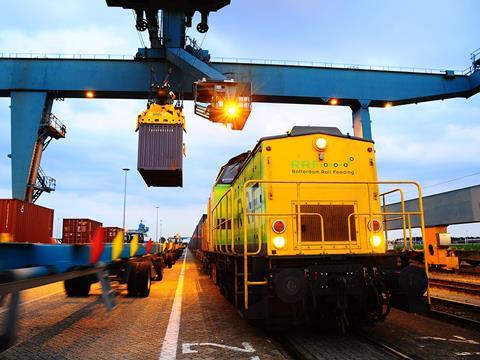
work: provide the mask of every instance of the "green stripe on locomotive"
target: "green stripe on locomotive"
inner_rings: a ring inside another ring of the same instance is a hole
[[[237,253],[243,253],[243,245],[244,231],[243,224],[244,208],[245,204],[244,197],[244,185],[247,180],[264,179],[264,158],[261,151],[256,151],[245,166],[241,169],[232,184],[216,184],[213,189],[213,204],[212,209],[217,206],[217,216],[212,216],[212,226],[226,220],[225,225],[217,234],[216,243],[224,246],[228,245],[228,249],[230,252],[232,240],[231,224],[233,223],[233,232],[235,249]],[[260,216],[251,216],[247,218],[247,242],[249,246],[249,251],[256,251],[258,248],[259,238],[266,247],[267,237],[267,232],[265,228],[265,218]],[[264,185],[249,187],[246,195],[247,203],[247,212],[258,213],[266,213],[266,198]],[[232,187],[233,195],[233,214],[231,214],[231,194],[223,195]],[[257,229],[254,234],[254,224]],[[221,197],[221,205],[218,203]],[[227,215],[227,205],[229,213]]]

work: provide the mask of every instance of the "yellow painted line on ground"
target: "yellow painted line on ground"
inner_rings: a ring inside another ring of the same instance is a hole
[[[186,250],[185,253],[182,266],[178,280],[174,299],[170,316],[169,321],[159,357],[159,360],[172,360],[176,359],[176,353],[177,351],[181,316],[182,300],[185,270],[186,261],[188,250]]]

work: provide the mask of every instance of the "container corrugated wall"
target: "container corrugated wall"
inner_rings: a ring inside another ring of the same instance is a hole
[[[183,141],[183,129],[182,125],[166,125],[144,124],[139,126],[138,165],[138,170],[148,186],[181,187],[182,183]]]
[[[0,199],[0,234],[9,234],[10,241],[17,242],[44,243],[53,243],[52,235],[53,231],[54,211],[48,208],[15,199]]]
[[[63,232],[62,243],[67,244],[81,244],[90,243],[93,236],[97,228],[102,226],[103,224],[99,222],[89,219],[63,219]]]
[[[110,243],[112,242],[118,233],[118,232],[122,231],[122,229],[118,227],[104,227],[105,231],[105,242]]]

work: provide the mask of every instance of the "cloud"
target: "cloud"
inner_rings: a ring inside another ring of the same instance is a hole
[[[57,179],[57,192],[41,196],[39,203],[55,208],[57,217],[91,217],[109,225],[121,225],[123,193],[123,166],[133,169],[128,175],[127,225],[134,228],[142,218],[152,229],[155,223],[155,207],[159,206],[165,234],[189,235],[205,208],[211,187],[220,167],[231,157],[252,148],[261,137],[284,133],[296,125],[338,126],[344,133],[352,133],[350,108],[268,104],[256,104],[244,131],[233,132],[193,115],[192,103],[186,101],[187,131],[185,138],[187,153],[184,164],[184,189],[147,188],[136,170],[138,134],[134,132],[136,115],[145,108],[145,101],[131,100],[68,100],[55,103],[53,111],[68,126],[67,139],[52,142],[41,161],[45,171]],[[423,21],[410,21],[412,26],[401,31],[390,23],[404,23],[412,17],[411,6],[397,7],[393,13],[391,5],[380,3],[364,4],[360,7],[325,0],[321,6],[312,0],[278,2],[245,0],[236,2],[210,17],[210,29],[203,46],[211,51],[212,56],[219,56],[329,61],[393,65],[462,68],[468,64],[468,53],[475,41],[475,2],[465,3],[457,8],[458,16],[453,18],[443,11],[444,6],[437,7],[435,21],[427,21],[424,14],[431,14],[431,6],[421,6],[413,16]],[[371,109],[380,178],[415,179],[427,186],[477,171],[480,166],[480,149],[477,145],[480,134],[480,99],[478,95],[466,101],[461,99],[385,109]],[[130,11],[107,8],[104,2],[93,2],[52,0],[47,7],[37,1],[17,2],[2,7],[4,17],[0,34],[0,49],[14,52],[134,54],[139,44]],[[10,151],[9,99],[0,99],[0,196],[10,197],[10,161],[6,156]],[[478,183],[478,176],[439,186],[426,187],[433,192]],[[414,45],[410,39],[420,34],[422,42]],[[201,41],[202,37],[192,29],[188,32]],[[455,47],[444,47],[445,42]],[[375,35],[376,41],[367,41]],[[366,26],[354,26],[360,22]]]
[[[135,44],[135,40],[133,30],[131,35],[122,36],[118,36],[118,29],[114,27],[102,27],[91,26],[87,27],[69,28],[53,31],[45,30],[34,33],[31,33],[19,30],[4,30],[0,31],[0,49],[5,55],[10,52],[48,54],[128,54],[127,50],[132,48],[132,44]]]

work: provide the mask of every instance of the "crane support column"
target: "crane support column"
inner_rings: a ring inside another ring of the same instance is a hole
[[[353,124],[354,136],[358,137],[372,140],[371,122],[370,118],[369,109],[369,105],[370,101],[359,101],[360,105],[354,109],[352,106],[352,116]]]
[[[166,47],[183,48],[185,44],[185,13],[175,12],[162,11],[161,15],[162,17],[162,26],[163,24],[162,33],[163,43]]]
[[[25,200],[27,193],[27,187],[32,168],[32,163],[40,125],[48,101],[48,96],[47,92],[27,92],[11,91],[11,149],[12,171],[12,197],[21,200]]]

